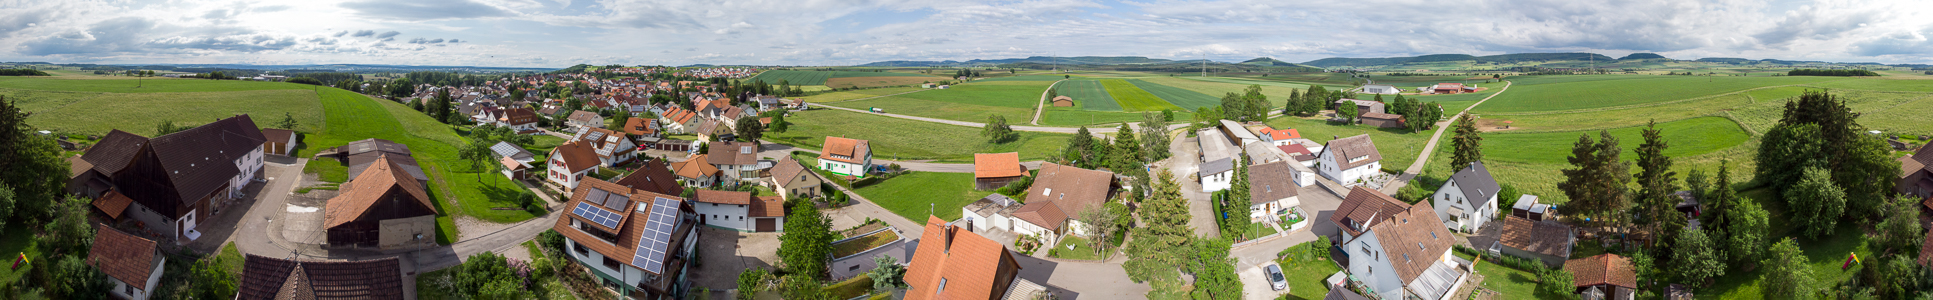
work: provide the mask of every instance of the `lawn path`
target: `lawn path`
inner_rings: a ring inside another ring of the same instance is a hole
[[[1047,97],[1047,93],[1054,90],[1057,84],[1067,80],[1065,79],[1055,81],[1048,89],[1043,91],[1040,102],[1038,103],[1032,120],[1029,124],[1034,125],[1039,125],[1039,121],[1044,110],[1044,106],[1049,100]]]
[[[1385,184],[1381,189],[1382,193],[1393,195],[1422,171],[1429,161],[1429,157],[1433,152],[1443,134],[1448,128],[1450,123],[1466,114],[1471,110],[1488,100],[1507,91],[1513,82],[1506,80],[1506,85],[1491,95],[1464,109],[1457,114],[1450,117],[1448,121],[1438,122],[1436,131],[1418,156],[1417,160],[1410,165],[1405,171],[1389,184]]]

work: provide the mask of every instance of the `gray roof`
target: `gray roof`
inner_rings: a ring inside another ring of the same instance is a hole
[[[1491,205],[1488,200],[1500,193],[1500,186],[1484,165],[1479,160],[1453,174],[1451,180],[1472,203],[1476,207],[1487,207]]]
[[[1237,154],[1231,152],[1238,151],[1233,149],[1234,144],[1230,142],[1220,130],[1209,128],[1198,132],[1197,139],[1200,149],[1203,161],[1210,161],[1232,157]]]
[[[1251,204],[1259,204],[1299,196],[1298,186],[1293,180],[1290,167],[1288,162],[1278,161],[1273,163],[1253,165],[1248,168],[1249,175]]]
[[[1233,162],[1231,158],[1223,158],[1206,162],[1199,166],[1199,175],[1204,177],[1233,170]]]
[[[1337,288],[1335,289],[1330,289],[1324,298],[1324,300],[1369,300],[1371,299],[1343,288]]]
[[[1333,158],[1341,165],[1339,169],[1345,170],[1378,161],[1382,158],[1369,135],[1363,134],[1361,135],[1332,140],[1324,146],[1322,151],[1329,152],[1334,152]],[[1351,157],[1368,156],[1365,160],[1354,162],[1348,162]]]
[[[514,144],[501,141],[491,147],[492,151],[498,156],[503,157],[509,157],[516,160],[523,160],[534,159],[534,155],[523,148]]]
[[[1538,197],[1535,195],[1526,194],[1521,196],[1513,205],[1513,209],[1520,210],[1530,210],[1532,206],[1536,205],[1538,201]]]

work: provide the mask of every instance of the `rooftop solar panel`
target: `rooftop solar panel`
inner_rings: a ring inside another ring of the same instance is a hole
[[[605,200],[605,206],[614,210],[623,211],[629,204],[629,196],[613,193]]]
[[[589,203],[594,203],[601,206],[604,205],[604,200],[610,193],[601,189],[591,188],[587,193],[585,201]]]
[[[664,198],[656,198],[653,202],[651,213],[644,227],[632,264],[641,267],[650,272],[663,274],[664,264],[671,232],[681,217],[677,210],[678,201]]]

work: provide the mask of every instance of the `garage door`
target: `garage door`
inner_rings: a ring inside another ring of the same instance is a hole
[[[755,231],[760,232],[771,232],[776,231],[776,220],[772,218],[759,218],[755,220]]]

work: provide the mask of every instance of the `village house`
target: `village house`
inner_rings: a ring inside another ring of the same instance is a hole
[[[1576,287],[1575,293],[1587,295],[1582,299],[1635,299],[1636,290],[1638,281],[1634,267],[1630,259],[1619,255],[1606,253],[1594,256],[1566,261],[1563,265],[1563,269],[1573,275],[1573,283]]]
[[[1262,128],[1260,131],[1260,138],[1264,141],[1276,146],[1294,145],[1294,140],[1302,138],[1298,131],[1293,128],[1286,129]]]
[[[1361,90],[1363,94],[1399,94],[1402,90],[1393,86],[1387,85],[1364,85]]]
[[[824,182],[816,173],[810,171],[798,161],[787,157],[776,162],[770,170],[770,184],[775,192],[785,200],[789,200],[793,197],[815,198],[821,196],[821,187]]]
[[[235,299],[242,300],[299,299],[377,299],[388,300],[405,299],[403,285],[412,284],[405,280],[400,261],[394,257],[349,261],[300,261],[245,254],[242,275],[237,278]]]
[[[565,252],[573,262],[590,270],[594,280],[601,282],[604,288],[633,299],[683,299],[687,291],[690,260],[694,257],[699,234],[697,213],[691,203],[680,197],[640,191],[593,178],[573,190],[570,201],[563,206],[570,212],[557,220],[552,229],[565,237]]]
[[[667,160],[659,159],[645,159],[634,172],[613,182],[626,187],[654,193],[669,195],[682,195],[686,188],[680,185],[676,176],[669,167]]]
[[[1039,236],[1046,245],[1056,244],[1063,235],[1087,235],[1087,229],[1076,219],[1082,212],[1103,207],[1115,192],[1114,174],[1106,171],[1091,170],[1051,163],[1043,163],[1027,193],[1028,202],[1012,212],[1015,217],[1043,230],[1039,232],[1023,232],[1020,226],[1015,226],[1017,234]]]
[[[95,223],[95,238],[84,263],[100,270],[114,286],[108,291],[114,298],[143,300],[149,299],[159,284],[167,257],[160,252],[155,241],[121,231],[103,223]]]
[[[1386,106],[1384,103],[1375,101],[1351,99],[1343,99],[1336,101],[1337,105],[1348,105],[1352,104],[1356,105],[1358,109],[1356,118],[1356,122],[1360,124],[1388,128],[1400,128],[1404,126],[1404,120],[1401,115],[1391,114],[1386,111]]]
[[[535,111],[529,108],[519,107],[504,110],[501,117],[497,118],[497,125],[503,127],[509,128],[515,131],[519,134],[534,134],[540,132],[537,127],[538,119]]]
[[[1231,182],[1233,175],[1234,165],[1240,150],[1235,148],[1231,141],[1225,137],[1224,132],[1216,129],[1203,129],[1197,132],[1197,140],[1201,154],[1196,176],[1200,183],[1203,192],[1211,192],[1224,190],[1232,186]]]
[[[605,126],[603,117],[596,113],[588,111],[575,111],[570,114],[566,121],[566,125],[574,130],[579,131],[589,128],[601,128]]]
[[[1453,174],[1432,196],[1439,218],[1445,221],[1444,225],[1454,231],[1469,233],[1480,229],[1489,221],[1498,218],[1498,194],[1502,189],[1481,161],[1475,162]]]
[[[1410,205],[1369,188],[1358,186],[1353,189],[1329,219],[1340,229],[1341,261],[1354,284],[1365,287],[1382,299],[1414,299],[1435,300],[1453,297],[1450,293],[1462,285],[1470,273],[1469,264],[1450,254],[1451,246],[1456,243],[1456,237],[1440,225],[1435,213],[1427,202]]]
[[[1933,147],[1922,146],[1911,155],[1905,155],[1897,159],[1901,166],[1901,172],[1896,180],[1895,191],[1901,194],[1910,195],[1920,198],[1927,199],[1926,204],[1927,208],[1933,208]]]
[[[1262,139],[1249,129],[1234,121],[1224,119],[1219,121],[1220,126],[1216,127],[1223,132],[1231,144],[1238,145],[1245,145],[1253,142],[1262,141]]]
[[[872,167],[872,153],[868,141],[829,136],[825,140],[818,162],[819,168],[835,174],[850,176],[860,178],[867,176]]]
[[[437,229],[435,207],[425,190],[423,182],[416,179],[391,160],[392,156],[384,155],[366,170],[349,182],[342,184],[340,193],[327,202],[323,227],[327,230],[327,245],[338,248],[371,248],[387,250],[420,249],[434,246]]]
[[[521,180],[527,178],[527,171],[534,168],[534,155],[522,147],[508,142],[503,142],[499,141],[490,148],[494,156],[499,158],[499,162],[505,167],[501,172],[507,177],[513,180]]]
[[[979,190],[993,190],[1007,185],[1012,182],[1023,179],[1028,173],[1027,168],[1020,164],[1017,151],[1007,153],[976,153],[974,165],[975,187]]]
[[[655,141],[663,137],[663,132],[656,119],[636,118],[629,118],[623,128],[625,134],[631,137],[636,141],[641,142],[648,140]]]
[[[1470,244],[1475,248],[1497,254],[1536,259],[1552,267],[1562,266],[1569,257],[1576,241],[1573,228],[1553,220],[1536,221],[1516,216],[1506,216],[1498,226],[1485,226],[1479,234],[1469,237]]]
[[[1381,174],[1380,155],[1369,135],[1364,134],[1346,138],[1335,139],[1324,145],[1323,149],[1317,156],[1317,166],[1319,175],[1347,186],[1359,184],[1367,177]]]
[[[78,182],[90,186],[84,189],[69,188],[89,192],[115,191],[129,198],[130,204],[108,213],[112,215],[128,215],[158,230],[167,230],[166,237],[182,245],[201,236],[198,226],[231,201],[244,197],[242,189],[261,178],[266,139],[248,115],[240,115],[182,131],[153,138],[148,138],[114,129],[83,154],[73,169],[87,169],[70,178],[70,183]]]
[[[637,150],[636,144],[622,133],[602,128],[586,128],[581,130],[573,137],[572,142],[584,143],[592,148],[600,165],[606,167],[615,167],[633,159]]]
[[[709,145],[709,152],[707,156],[707,162],[715,166],[724,174],[724,178],[733,180],[727,182],[732,186],[745,182],[757,183],[767,176],[763,173],[773,165],[768,161],[761,162],[758,158],[758,144],[750,142],[714,142]]]
[[[298,142],[299,134],[292,130],[275,128],[260,129],[266,141],[263,146],[264,148],[264,154],[269,154],[287,156],[293,155],[294,149]]]
[[[414,159],[407,145],[386,140],[373,138],[351,142],[343,146],[321,150],[317,155],[318,158],[333,158],[339,161],[348,168],[347,178],[356,178],[378,161],[386,157],[418,181],[427,181],[428,178]],[[325,163],[321,159],[309,163]]]
[[[672,163],[671,167],[679,179],[684,182],[685,186],[695,188],[702,188],[711,187],[719,184],[723,174],[717,167],[709,163],[709,155],[705,154],[699,154],[681,162]]]
[[[694,191],[693,198],[700,224],[747,232],[774,232],[779,231],[785,217],[783,200],[775,196],[754,197],[751,192],[723,191],[699,189]]]
[[[1248,171],[1250,202],[1250,217],[1252,222],[1258,222],[1266,220],[1272,220],[1274,216],[1292,207],[1299,206],[1299,185],[1292,180],[1293,174],[1289,162],[1275,162],[1250,166]]]
[[[1002,244],[978,235],[967,228],[948,223],[936,217],[929,217],[918,246],[908,264],[903,279],[908,286],[904,294],[907,300],[950,299],[1040,299],[1043,288],[1018,276],[1022,267]]]
[[[578,141],[569,141],[555,148],[548,154],[549,165],[545,179],[566,190],[573,189],[590,173],[598,169],[601,165],[598,154],[588,142]]]
[[[1466,89],[1462,83],[1438,83],[1428,88],[1433,94],[1454,94],[1466,92]]]

